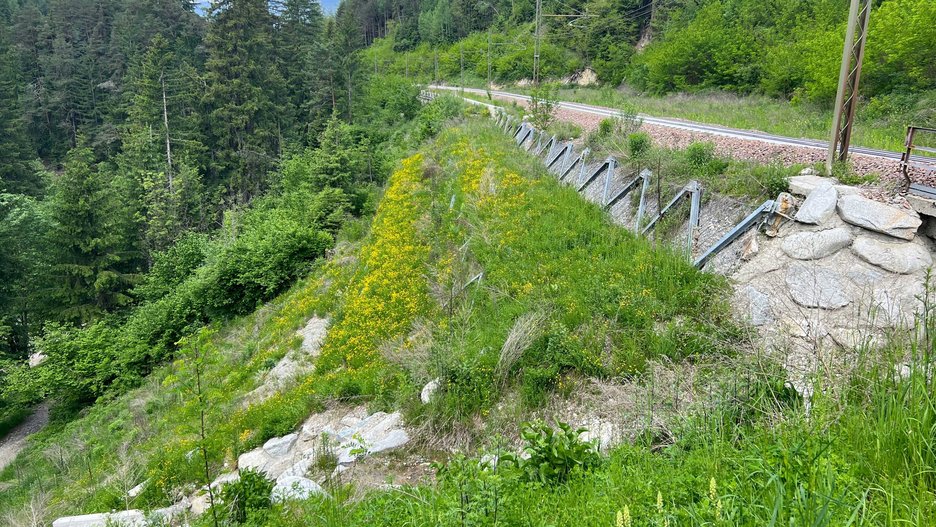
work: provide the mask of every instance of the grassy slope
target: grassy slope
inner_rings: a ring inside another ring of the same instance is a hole
[[[813,398],[811,415],[806,419],[800,399],[783,383],[782,371],[758,358],[740,358],[709,374],[722,380],[711,409],[672,428],[672,444],[651,435],[633,445],[618,447],[598,469],[556,486],[524,482],[521,473],[483,469],[474,461],[452,463],[437,485],[376,492],[359,501],[345,501],[348,493],[336,488],[333,500],[313,500],[276,509],[266,521],[280,525],[374,526],[383,525],[613,525],[617,515],[623,525],[924,525],[936,512],[932,474],[936,461],[932,435],[936,421],[936,405],[925,372],[915,371],[908,380],[897,382],[892,375],[894,361],[908,351],[904,344],[858,354],[853,377]],[[458,395],[481,396],[489,392],[469,390],[482,380],[472,379],[472,366],[496,378],[497,368],[489,360],[514,315],[543,304],[559,306],[557,320],[602,314],[604,291],[630,316],[611,319],[608,327],[639,338],[641,309],[650,309],[650,319],[673,320],[673,310],[693,306],[670,287],[679,267],[675,260],[657,261],[661,273],[640,264],[645,245],[614,234],[604,223],[600,212],[551,180],[539,178],[527,158],[484,125],[446,132],[433,150],[444,173],[454,175],[461,190],[440,181],[441,199],[453,192],[451,212],[444,201],[438,222],[453,247],[467,236],[471,254],[486,271],[487,291],[476,290],[451,318],[453,338],[439,346],[451,354],[466,356],[460,368],[441,366],[447,389],[429,411],[455,410],[468,404]],[[664,293],[631,312],[624,302],[642,294],[642,285]],[[509,383],[523,391],[527,372],[543,364],[528,364]],[[643,341],[635,348],[642,359],[662,352]],[[607,266],[629,274],[603,275]],[[500,202],[487,216],[484,208],[489,201]],[[573,347],[563,348],[563,358],[576,356]],[[704,308],[717,319],[717,305]],[[576,308],[582,300],[589,303],[580,314]],[[574,279],[575,287],[567,287],[563,279]],[[596,348],[585,339],[585,350]],[[584,250],[576,253],[576,240]],[[537,353],[536,344],[527,353]]]
[[[422,155],[408,159],[392,177],[369,234],[259,312],[187,344],[184,359],[155,373],[144,388],[92,407],[87,416],[60,429],[48,429],[0,479],[15,484],[0,497],[0,512],[16,512],[32,497],[47,494],[48,515],[122,508],[124,491],[146,476],[154,483],[132,506],[162,505],[167,489],[194,485],[199,479],[200,454],[186,456],[196,445],[197,400],[192,391],[192,351],[196,343],[206,365],[209,435],[206,444],[213,476],[241,452],[288,431],[328,399],[368,400],[373,408],[407,407],[411,421],[440,431],[474,426],[479,437],[508,431],[495,417],[502,388],[520,392],[528,405],[536,405],[544,394],[562,393],[563,380],[576,373],[610,377],[640,372],[646,359],[665,355],[674,359],[724,350],[726,333],[732,336],[720,280],[698,273],[674,255],[656,250],[612,225],[600,210],[549,178],[535,159],[521,152],[487,123],[475,122],[448,131]],[[347,489],[330,489],[336,499],[282,505],[258,525],[490,525],[495,502],[503,525],[608,525],[625,505],[638,525],[738,525],[797,524],[844,525],[854,512],[863,524],[895,524],[901,518],[917,524],[934,512],[932,475],[936,457],[930,441],[935,412],[922,374],[905,384],[857,379],[853,389],[815,403],[808,421],[773,370],[730,370],[720,407],[674,429],[675,443],[656,452],[648,442],[619,448],[593,473],[552,488],[521,482],[517,475],[467,471],[470,479],[446,478],[437,486],[374,493],[360,501],[346,503]],[[300,343],[294,332],[314,313],[332,315],[333,323],[317,372],[279,397],[244,410],[238,397],[255,386],[255,374]],[[542,333],[501,379],[498,365],[501,346],[520,314],[543,311]],[[416,404],[419,386],[434,375],[443,378],[442,395],[426,408]],[[490,425],[470,424],[490,414]],[[465,286],[482,269],[482,280]],[[742,373],[749,381],[738,387]]]

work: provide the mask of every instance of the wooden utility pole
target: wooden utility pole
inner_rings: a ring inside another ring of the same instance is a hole
[[[460,56],[460,66],[461,70],[460,75],[460,87],[464,88],[464,56],[463,46],[460,42],[459,46]]]
[[[542,4],[542,0],[536,0],[535,23],[534,48],[533,80],[534,86],[538,86],[539,82],[539,70],[540,48],[541,18]]]
[[[826,164],[827,172],[831,174],[832,166],[835,161],[843,162],[847,160],[858,97],[859,83],[865,46],[872,0],[851,0],[836,98],[833,116],[831,134]]]

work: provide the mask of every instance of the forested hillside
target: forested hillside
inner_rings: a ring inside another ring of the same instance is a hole
[[[849,2],[845,0],[712,0],[700,1],[601,0],[543,1],[541,66],[543,77],[565,77],[588,65],[594,69],[600,82],[615,87],[623,81],[632,87],[654,93],[715,89],[826,102],[834,98]],[[483,81],[488,78],[489,60],[492,81],[508,82],[532,78],[534,35],[534,0],[475,2],[462,1],[382,2],[367,0],[350,0],[345,4],[358,16],[368,42],[379,39],[370,59],[377,69],[429,79]],[[886,0],[874,3],[861,91],[866,97],[900,94],[890,105],[913,104],[907,95],[936,87],[936,61],[931,52],[936,46],[936,4],[928,0]]]
[[[54,394],[62,409],[77,408],[113,390],[135,385],[151,368],[172,355],[176,341],[198,326],[250,311],[285,288],[331,247],[334,234],[347,218],[366,212],[394,157],[387,143],[395,124],[410,119],[416,111],[415,86],[391,76],[372,77],[356,67],[355,51],[364,45],[356,19],[344,13],[326,19],[316,1],[221,0],[202,17],[188,0],[113,1],[109,0],[0,1],[0,248],[0,432],[9,428],[32,402]],[[45,367],[30,371],[25,360],[33,352]]]

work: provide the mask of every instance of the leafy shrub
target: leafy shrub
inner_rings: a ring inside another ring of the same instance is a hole
[[[187,233],[168,249],[155,254],[153,264],[149,271],[144,276],[142,281],[133,291],[134,295],[146,301],[155,301],[170,293],[193,273],[205,260],[209,246],[209,240],[206,235],[198,233]]]
[[[627,138],[628,152],[631,158],[638,159],[647,154],[652,146],[652,138],[645,132],[636,132],[628,135]]]
[[[459,115],[462,111],[465,105],[460,99],[452,95],[446,94],[437,97],[423,107],[419,112],[416,118],[416,130],[417,140],[422,141],[437,134],[441,129],[445,122]]]
[[[588,472],[599,465],[600,459],[595,443],[582,441],[579,436],[587,430],[583,428],[573,429],[566,423],[558,422],[556,430],[542,421],[523,424],[521,434],[525,444],[523,449],[530,457],[520,461],[520,468],[528,480],[547,484],[563,483],[576,472]]]
[[[552,84],[545,83],[536,87],[531,91],[529,108],[530,112],[530,121],[536,127],[542,130],[549,126],[555,118],[554,113],[557,102],[557,87]]]
[[[311,225],[298,222],[290,211],[277,209],[263,216],[232,243],[221,250],[210,274],[211,286],[208,290],[211,308],[227,313],[244,313],[255,308],[258,303],[282,291],[283,287],[308,269],[310,262],[324,255],[325,250],[333,244],[331,235]]]
[[[716,157],[714,152],[715,144],[710,142],[692,142],[685,150],[682,154],[682,161],[684,164],[684,170],[690,175],[703,178],[711,177],[720,174],[728,165],[728,163]]]
[[[363,88],[363,104],[369,119],[377,121],[380,125],[391,126],[413,118],[420,109],[420,104],[418,99],[419,89],[412,81],[401,75],[384,74],[371,76]]]
[[[245,523],[251,514],[267,510],[271,507],[271,492],[274,486],[274,482],[266,477],[264,473],[249,469],[239,471],[239,480],[225,485],[220,493],[226,508],[229,512],[229,519],[237,523]]]
[[[603,118],[599,123],[596,133],[599,138],[604,138],[609,136],[615,131],[616,125],[614,119],[609,117],[610,118]]]

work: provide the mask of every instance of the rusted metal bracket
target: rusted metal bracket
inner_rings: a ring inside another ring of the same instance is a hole
[[[910,190],[911,182],[909,171],[913,150],[936,154],[936,148],[919,146],[914,144],[914,138],[917,132],[936,134],[936,129],[923,127],[908,126],[907,134],[905,142],[905,151],[901,156],[900,165],[900,170],[903,177],[903,182],[901,192],[905,193]]]

